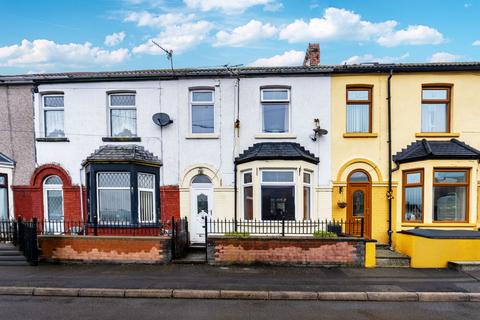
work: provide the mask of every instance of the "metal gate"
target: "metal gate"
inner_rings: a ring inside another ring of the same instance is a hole
[[[189,240],[188,223],[187,218],[176,220],[172,218],[171,226],[172,234],[172,259],[177,259],[185,257],[190,244]]]
[[[12,220],[0,220],[0,242],[15,242],[16,238],[17,224],[17,222]]]
[[[38,254],[37,231],[37,219],[35,218],[31,221],[23,221],[20,217],[17,221],[11,220],[0,220],[0,242],[9,242],[16,246],[23,254],[31,265],[38,265]]]

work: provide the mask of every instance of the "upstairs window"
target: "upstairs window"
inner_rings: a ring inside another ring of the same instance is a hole
[[[42,97],[43,109],[44,131],[44,136],[47,138],[58,138],[65,137],[64,126],[64,95],[45,95]]]
[[[214,133],[214,90],[190,90],[191,124],[191,134],[210,134]]]
[[[366,87],[348,87],[346,97],[346,133],[368,133],[372,132],[372,88]]]
[[[422,132],[450,132],[450,107],[451,87],[422,87],[422,94],[421,117],[421,128]]]
[[[447,221],[466,222],[468,213],[469,183],[469,170],[467,169],[460,170],[456,169],[434,169],[433,192],[434,221]]]
[[[136,102],[136,98],[135,94],[109,94],[109,100],[110,131],[111,137],[133,137],[137,135],[137,129]]]
[[[289,132],[290,121],[289,120],[290,89],[282,88],[273,88],[271,89],[262,89],[261,92],[262,118],[263,116],[262,125],[262,131],[265,133],[285,133]]]
[[[420,170],[415,170],[407,171],[403,173],[403,221],[408,222],[423,222],[423,191],[424,186],[423,169]]]

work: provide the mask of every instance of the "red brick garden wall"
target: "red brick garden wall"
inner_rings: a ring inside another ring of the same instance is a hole
[[[296,238],[284,237],[280,238],[254,237],[240,238],[216,236],[210,236],[208,240],[208,249],[209,263],[218,265],[231,264],[252,264],[295,265],[330,266],[334,265],[351,266],[364,266],[365,248],[365,243],[361,240],[349,238],[319,239],[321,238]]]
[[[128,237],[106,236],[39,236],[38,240],[41,253],[41,260],[56,262],[79,262],[102,263],[138,263],[159,264],[171,262],[171,252],[170,248],[171,240],[169,237]]]

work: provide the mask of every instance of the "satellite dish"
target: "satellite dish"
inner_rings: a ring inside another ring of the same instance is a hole
[[[157,113],[152,116],[152,118],[153,122],[159,126],[161,127],[166,126],[174,122],[171,120],[168,114],[164,113]]]

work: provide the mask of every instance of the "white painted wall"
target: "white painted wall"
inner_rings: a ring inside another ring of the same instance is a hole
[[[241,78],[240,82],[240,137],[235,137],[234,128],[236,101],[236,79],[195,79],[164,81],[140,81],[52,84],[39,85],[39,92],[35,96],[35,129],[37,137],[42,137],[41,93],[51,91],[63,91],[65,104],[64,122],[66,136],[71,142],[36,142],[37,156],[37,164],[58,163],[70,173],[74,184],[79,184],[81,162],[98,147],[106,143],[101,140],[108,135],[107,92],[113,90],[135,90],[137,109],[137,134],[142,140],[139,144],[162,159],[161,185],[181,185],[183,176],[188,169],[199,164],[205,164],[215,169],[220,180],[220,187],[232,187],[234,178],[234,158],[254,143],[268,141],[285,141],[298,142],[321,159],[317,172],[317,186],[326,196],[318,196],[322,200],[319,209],[330,214],[331,210],[330,135],[326,135],[314,142],[309,138],[314,127],[313,118],[319,118],[322,127],[330,131],[330,78],[319,76],[289,77],[268,77]],[[267,139],[257,137],[261,132],[260,86],[283,85],[291,87],[291,137],[287,139]],[[215,126],[217,138],[211,139],[192,139],[189,135],[190,128],[189,113],[189,87],[207,86],[215,88]],[[151,121],[152,114],[163,111],[169,114],[174,123],[162,129]],[[117,142],[109,144],[125,144]]]

